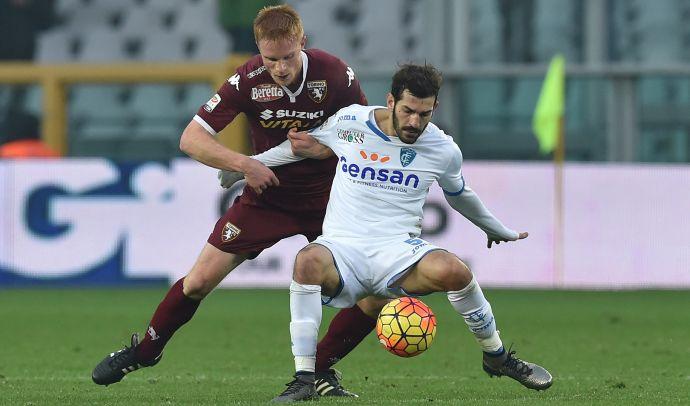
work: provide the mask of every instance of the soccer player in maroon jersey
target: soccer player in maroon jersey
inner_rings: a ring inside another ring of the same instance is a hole
[[[218,221],[196,262],[188,274],[173,285],[154,313],[144,337],[140,342],[137,334],[132,335],[131,346],[109,355],[94,368],[92,378],[96,384],[106,385],[118,382],[129,372],[158,363],[165,345],[178,328],[191,319],[201,300],[217,286],[229,273],[246,259],[253,259],[262,251],[284,238],[299,234],[305,235],[311,241],[320,235],[337,159],[328,148],[315,144],[311,154],[323,159],[309,159],[270,170],[258,161],[223,146],[213,137],[241,113],[245,113],[251,124],[251,138],[254,149],[258,154],[284,142],[289,128],[308,129],[316,127],[341,108],[353,104],[366,104],[366,99],[352,70],[343,61],[321,50],[304,48],[306,39],[300,17],[290,6],[264,7],[254,21],[254,33],[260,53],[238,69],[206,104],[202,106],[182,134],[179,148],[197,161],[221,170],[242,172],[247,182],[244,192]],[[353,308],[341,310],[332,321],[327,334],[319,344],[316,365],[317,386],[321,395],[338,396],[356,396],[342,387],[332,365],[347,354],[374,328],[377,311],[382,306],[381,299],[366,298]]]

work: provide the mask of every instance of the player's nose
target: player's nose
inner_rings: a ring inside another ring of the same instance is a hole
[[[409,117],[409,126],[411,127],[418,128],[420,123],[420,118],[418,114],[411,114]]]

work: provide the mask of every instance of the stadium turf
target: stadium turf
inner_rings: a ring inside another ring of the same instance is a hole
[[[373,334],[337,367],[344,373],[344,386],[362,395],[359,400],[323,400],[319,403],[380,404],[625,404],[690,404],[690,291],[570,292],[510,290],[487,290],[506,345],[512,343],[520,356],[545,365],[556,377],[552,388],[543,392],[529,391],[508,378],[490,379],[481,369],[481,356],[470,334],[441,294],[424,299],[438,315],[437,338],[428,352],[412,359],[397,358],[383,350]],[[288,333],[288,291],[223,290],[213,293],[202,305],[194,319],[173,338],[160,365],[130,374],[121,383],[101,388],[90,381],[91,368],[109,352],[121,347],[135,329],[142,331],[165,290],[161,289],[133,290],[0,290],[0,405],[79,404],[263,404],[279,393],[294,371]],[[324,313],[324,325],[335,313],[327,308]]]

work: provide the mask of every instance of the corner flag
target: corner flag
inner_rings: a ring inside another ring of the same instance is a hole
[[[546,154],[554,151],[558,144],[558,140],[560,136],[560,121],[564,111],[565,60],[563,56],[559,54],[552,58],[548,71],[543,83],[538,101],[533,118],[532,126],[534,134],[538,141],[541,153]]]

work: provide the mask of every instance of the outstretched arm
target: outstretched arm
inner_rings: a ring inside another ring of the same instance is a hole
[[[462,154],[458,146],[453,143],[448,166],[444,174],[439,180],[439,184],[443,188],[446,199],[452,208],[460,213],[487,234],[487,247],[490,249],[493,243],[499,244],[500,242],[513,241],[526,238],[529,234],[526,232],[519,233],[505,226],[486,208],[481,200],[471,188],[466,185],[462,173]]]
[[[498,244],[501,242],[514,241],[526,238],[529,234],[525,232],[520,233],[508,228],[499,221],[485,206],[481,200],[471,188],[465,186],[461,193],[457,194],[445,194],[446,199],[452,208],[460,213],[487,234],[487,247],[490,248],[494,242]]]

